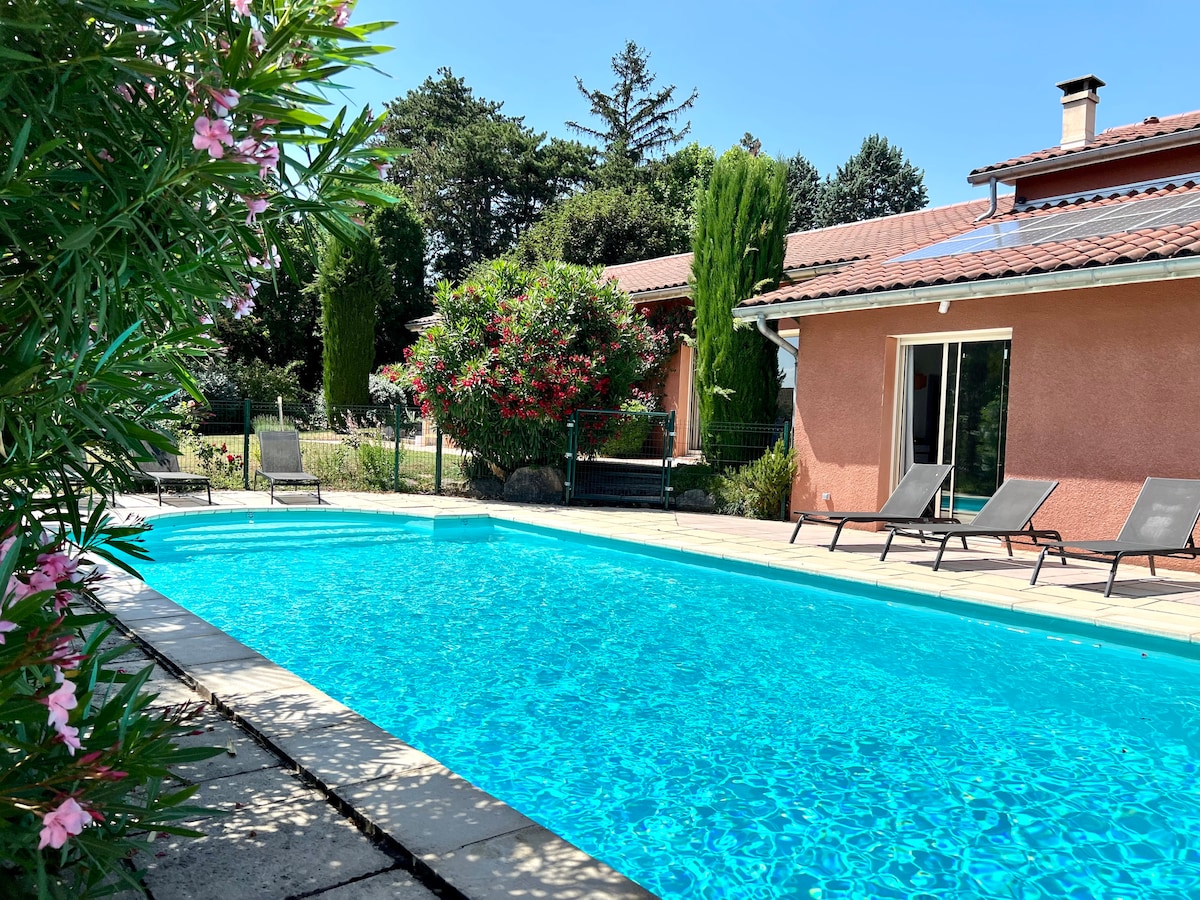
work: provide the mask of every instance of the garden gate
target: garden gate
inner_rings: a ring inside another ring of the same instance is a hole
[[[615,502],[661,503],[665,510],[668,506],[671,490],[670,478],[675,436],[675,414],[658,412],[630,412],[618,410],[576,410],[568,424],[569,444],[567,454],[565,501],[588,500]]]

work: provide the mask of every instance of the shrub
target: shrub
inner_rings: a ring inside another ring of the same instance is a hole
[[[600,455],[620,458],[639,456],[653,426],[653,419],[647,416],[632,415],[617,419],[614,424],[612,435],[605,440],[599,451]],[[657,399],[649,395],[641,395],[625,402],[621,407],[623,411],[630,413],[645,413],[657,411]]]
[[[760,458],[742,467],[732,474],[716,477],[713,482],[713,488],[722,512],[758,519],[778,519],[782,505],[789,493],[797,468],[794,451],[780,440]]]
[[[629,396],[633,384],[645,374],[651,351],[648,327],[613,281],[599,282],[599,270],[553,263],[529,271],[507,262],[497,262],[480,280],[455,288],[442,284],[437,295],[441,320],[408,352],[403,380],[419,397],[423,415],[430,416],[460,447],[507,474],[524,465],[561,464],[567,443],[567,420],[577,408],[617,409]]]
[[[401,383],[401,367],[396,365],[384,365],[377,372],[372,374],[369,379],[368,389],[371,403],[378,406],[406,406],[408,402],[407,393]]]

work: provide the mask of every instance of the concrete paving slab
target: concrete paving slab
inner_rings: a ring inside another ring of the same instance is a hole
[[[294,803],[325,802],[324,796],[315,790],[307,787],[296,777],[276,766],[267,768],[216,777],[197,782],[198,790],[188,803],[209,808],[212,812],[188,821],[192,823],[242,809],[277,810]],[[203,830],[208,826],[196,825]]]
[[[337,887],[308,896],[307,900],[433,900],[438,896],[426,888],[402,870],[377,874]]]
[[[206,698],[213,695],[220,697],[257,693],[265,691],[296,692],[310,687],[303,679],[262,657],[191,665],[187,669],[189,676],[195,680],[199,693]]]
[[[440,765],[435,764],[424,768],[395,774],[390,777],[357,785],[339,794],[405,847],[432,865],[443,855],[472,844],[525,828],[533,824],[528,818]]]
[[[357,784],[428,768],[437,764],[434,759],[404,743],[377,726],[360,717],[356,717],[351,723],[312,730],[273,735],[267,727],[260,728],[270,741],[291,759],[301,765],[322,784],[344,796],[347,789]]]
[[[278,900],[342,885],[353,879],[393,868],[393,860],[368,840],[323,800],[310,800],[263,808],[258,806],[234,811],[228,816],[208,821],[220,825],[200,839],[161,837],[155,844],[155,855],[139,862],[147,867],[146,883],[155,900],[231,900],[235,898]]]
[[[186,669],[194,666],[231,661],[261,661],[265,658],[235,639],[220,631],[192,636],[170,639],[157,639],[153,641],[154,648],[176,666]]]
[[[340,725],[349,725],[362,720],[357,713],[313,687],[303,691],[283,692],[265,691],[248,694],[227,696],[222,699],[235,711],[236,718],[269,735],[274,742],[299,733]]]
[[[652,900],[653,895],[540,826],[536,825],[441,855],[433,865],[436,871],[471,897],[533,897],[551,900]]]
[[[172,770],[177,777],[193,783],[243,774],[260,770],[278,768],[281,764],[280,758],[259,745],[244,731],[209,711],[190,733],[175,738],[174,742],[181,747],[212,747],[223,748],[223,752],[209,759],[175,766]]]

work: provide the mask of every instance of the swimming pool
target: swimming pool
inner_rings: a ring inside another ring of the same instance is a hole
[[[897,602],[907,596],[873,588],[849,595],[840,582],[761,577],[761,570],[667,552],[632,554],[616,543],[468,519],[448,527],[399,516],[291,510],[161,518],[146,544],[159,561],[142,567],[146,582],[662,897],[1089,897],[1186,897],[1200,893],[1199,663],[1172,655],[979,620]]]

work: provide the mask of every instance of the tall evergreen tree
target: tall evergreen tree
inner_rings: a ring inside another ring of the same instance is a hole
[[[798,153],[787,160],[787,181],[791,210],[788,231],[792,232],[808,230],[817,227],[817,218],[822,188],[822,183],[818,170],[804,155]]]
[[[363,232],[350,244],[330,234],[322,254],[317,284],[322,310],[323,366],[323,387],[327,407],[332,415],[338,407],[369,404],[368,381],[375,355],[376,305],[380,296],[390,289],[389,274],[381,260],[378,244],[373,236]]]
[[[699,94],[695,88],[682,102],[675,103],[676,86],[672,84],[657,91],[653,89],[656,75],[648,69],[650,53],[629,40],[622,52],[612,58],[611,65],[617,79],[609,93],[588,89],[580,78],[576,78],[578,90],[591,102],[591,114],[601,120],[601,126],[596,128],[573,121],[566,122],[570,128],[603,142],[606,156],[615,151],[624,154],[636,165],[658,152],[680,142],[690,131],[690,122],[685,122],[682,128],[676,129],[673,124],[681,114],[693,106]]]
[[[889,144],[887,138],[875,134],[865,138],[859,151],[838,168],[835,176],[827,182],[822,191],[817,217],[820,227],[858,221],[922,209],[929,201],[923,181],[923,172],[906,159],[900,147]]]
[[[705,431],[714,422],[765,422],[775,420],[779,378],[776,347],[754,329],[734,328],[731,312],[736,304],[754,295],[777,287],[782,274],[785,236],[790,210],[785,163],[763,156],[753,156],[742,148],[733,148],[718,159],[698,208],[692,270],[696,323],[697,382],[701,423]]]

